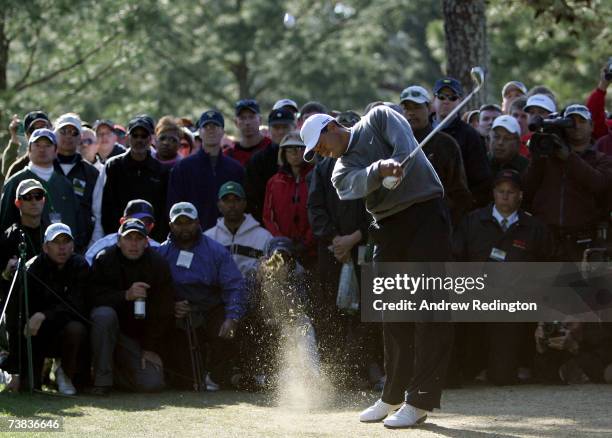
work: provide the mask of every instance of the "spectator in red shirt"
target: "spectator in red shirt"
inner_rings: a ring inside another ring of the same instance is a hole
[[[244,167],[251,157],[255,153],[266,148],[271,144],[271,140],[261,134],[260,129],[261,121],[260,108],[256,100],[250,99],[242,99],[237,102],[235,108],[235,122],[240,134],[239,141],[235,143],[233,147],[224,150],[224,154],[238,161]]]
[[[606,74],[607,66],[606,66],[601,70],[600,79],[597,88],[591,93],[587,100],[586,105],[591,113],[593,122],[593,139],[596,140],[607,135],[612,127],[606,122],[605,101],[608,87],[612,81],[606,79]],[[608,143],[612,145],[612,139]]]
[[[301,254],[315,255],[316,251],[315,242],[308,218],[307,210],[308,188],[306,178],[312,169],[311,165],[304,161],[305,146],[298,132],[292,132],[283,138],[280,145],[280,157],[282,165],[279,171],[268,181],[267,185],[263,211],[263,223],[273,236],[282,236],[291,238]]]

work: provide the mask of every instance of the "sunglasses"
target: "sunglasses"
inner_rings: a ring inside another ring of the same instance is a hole
[[[67,136],[76,137],[79,135],[79,131],[77,129],[71,128],[63,127],[59,129],[59,133],[64,136]]]
[[[81,144],[87,146],[89,146],[93,144],[94,143],[92,139],[86,139],[82,140]]]
[[[130,138],[136,140],[145,140],[149,139],[150,135],[148,134],[130,134]]]
[[[458,100],[459,98],[459,96],[455,95],[449,95],[441,94],[437,94],[436,97],[441,101],[450,100],[448,101],[454,102]]]
[[[19,197],[19,199],[30,202],[31,201],[36,200],[34,201],[39,201],[43,199],[45,197],[43,193],[28,193]]]

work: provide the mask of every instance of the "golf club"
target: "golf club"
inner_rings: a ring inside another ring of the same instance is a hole
[[[481,88],[484,83],[485,77],[485,73],[483,68],[479,66],[476,66],[471,69],[470,74],[476,86],[439,124],[423,139],[423,141],[400,163],[403,169],[409,161],[414,158],[419,151],[428,143],[431,138],[445,127],[447,123],[455,117],[455,116],[469,101]],[[402,178],[395,176],[388,176],[383,179],[383,186],[390,190],[395,189],[399,184]]]

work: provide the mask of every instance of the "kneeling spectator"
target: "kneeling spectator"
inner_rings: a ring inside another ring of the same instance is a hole
[[[216,390],[228,383],[236,355],[235,336],[239,321],[244,316],[246,307],[246,296],[244,280],[229,252],[220,244],[205,236],[202,232],[196,208],[192,203],[180,202],[173,205],[170,211],[170,236],[161,246],[158,251],[170,265],[176,293],[174,311],[178,327],[170,333],[168,344],[171,349],[172,362],[168,367],[175,371],[171,376],[171,384],[179,388],[188,388],[192,386],[189,377],[191,369],[190,348],[186,331],[192,329],[196,331],[200,351],[204,352],[203,363],[207,364],[207,373],[205,378],[207,390]],[[197,383],[203,376],[193,376]]]
[[[245,214],[247,203],[245,191],[241,185],[230,180],[220,188],[218,195],[218,207],[223,216],[218,219],[215,227],[211,228],[205,232],[206,236],[224,245],[230,252],[242,274],[246,276],[255,269],[258,261],[262,256],[267,243],[273,236],[255,220],[251,214]]]
[[[148,246],[146,225],[138,219],[127,219],[119,229],[118,245],[109,247],[97,255],[93,265],[91,283],[93,309],[90,316],[93,322],[91,338],[93,354],[94,382],[94,395],[106,395],[114,385],[133,391],[155,391],[163,388],[162,341],[172,322],[174,292],[170,270],[165,260]]]
[[[40,388],[43,364],[45,357],[57,357],[55,374],[59,392],[68,395],[76,394],[74,383],[80,386],[87,383],[87,329],[83,321],[85,309],[84,294],[87,287],[89,268],[84,258],[74,252],[74,240],[71,229],[66,224],[58,223],[48,227],[44,234],[43,252],[28,262],[27,267],[29,306],[30,317],[24,327],[19,326],[18,314],[13,312],[7,314],[7,324],[10,341],[10,356],[5,370],[14,375],[8,388],[12,390],[26,389],[29,385],[22,376],[28,376],[27,368],[26,333],[31,335],[33,363],[33,388]],[[21,370],[18,358],[21,352]],[[17,297],[13,296],[14,302],[18,301]]]

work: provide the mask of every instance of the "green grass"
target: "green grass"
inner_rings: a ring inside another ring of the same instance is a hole
[[[53,418],[64,417],[64,436],[164,436],[181,437],[254,436],[277,437],[299,436],[362,437],[401,435],[436,437],[509,437],[612,436],[612,387],[603,385],[585,385],[580,386],[526,386],[501,388],[481,387],[445,391],[442,410],[432,414],[424,427],[408,432],[391,432],[384,429],[381,424],[360,424],[357,419],[358,412],[377,398],[378,394],[361,392],[342,392],[328,395],[327,401],[319,406],[311,401],[309,409],[299,400],[279,403],[273,394],[258,394],[228,391],[213,393],[200,393],[167,391],[157,394],[138,394],[116,393],[104,398],[81,395],[71,398],[50,395],[0,394],[0,416]],[[18,437],[39,436],[44,434],[14,433]]]

